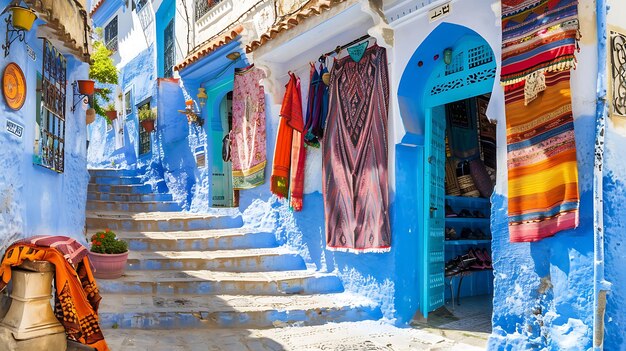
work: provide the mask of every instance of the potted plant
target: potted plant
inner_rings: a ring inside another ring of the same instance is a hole
[[[111,57],[113,52],[107,48],[102,39],[103,28],[96,28],[94,32],[95,36],[93,43],[93,52],[91,56],[91,62],[89,70],[89,78],[99,84],[98,88],[94,90],[93,107],[97,115],[105,118],[109,123],[113,120],[107,117],[107,111],[115,110],[115,108],[109,108],[104,106],[105,103],[112,100],[112,91],[110,87],[118,84],[118,72]],[[116,113],[114,118],[113,119],[117,117]]]
[[[94,122],[95,121],[96,113],[94,109],[92,108],[90,108],[86,110],[86,125],[88,125]]]
[[[113,103],[109,103],[106,108],[105,113],[105,115],[109,123],[110,123],[117,118],[117,112]]]
[[[113,279],[121,277],[125,271],[128,255],[128,244],[124,241],[117,238],[115,233],[109,229],[92,234],[91,241],[91,248],[89,254],[89,258],[95,270],[93,275],[97,278],[106,279]]]
[[[37,17],[36,12],[32,9],[20,6],[13,6],[8,9],[12,12],[12,23],[15,28],[27,31],[31,31],[30,30],[33,24]]]
[[[79,93],[83,95],[92,95],[94,94],[95,86],[95,82],[92,80],[77,80],[78,88]]]
[[[149,133],[153,131],[154,129],[154,122],[156,118],[156,111],[145,106],[138,109],[138,117],[139,121],[144,129]]]

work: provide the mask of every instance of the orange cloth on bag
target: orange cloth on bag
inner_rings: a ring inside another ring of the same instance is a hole
[[[0,265],[0,291],[4,290],[11,278],[11,267],[17,266],[26,261],[46,261],[55,265],[55,315],[65,329],[67,338],[95,348],[99,351],[110,351],[99,326],[97,311],[101,298],[94,278],[91,271],[88,257],[84,257],[77,265],[76,269],[66,260],[61,252],[54,248],[38,246],[26,243],[16,243],[8,248]]]

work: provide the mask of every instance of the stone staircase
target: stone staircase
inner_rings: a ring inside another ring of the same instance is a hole
[[[139,176],[133,170],[91,170],[86,218],[88,235],[105,228],[110,228],[129,243],[130,251],[126,275],[119,279],[98,281],[103,299],[99,310],[102,327],[106,330],[135,328],[146,329],[253,328],[317,325],[329,322],[339,322],[381,318],[382,314],[378,306],[366,298],[345,291],[337,276],[309,270],[300,255],[277,245],[274,234],[244,229],[241,214],[231,210],[225,210],[217,215],[182,213],[169,194],[152,194],[150,185],[143,185]]]

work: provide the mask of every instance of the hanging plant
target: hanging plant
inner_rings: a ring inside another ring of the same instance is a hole
[[[89,71],[89,78],[95,81],[101,85],[110,84],[118,85],[118,72],[111,57],[113,52],[106,47],[102,39],[102,28],[96,28],[94,32],[95,36],[93,43],[93,52],[91,56],[91,63]],[[93,105],[97,115],[106,118],[109,123],[112,121],[107,117],[107,112],[114,109],[106,109],[102,106],[108,102],[110,106],[112,90],[108,88],[100,88],[95,90],[94,94]]]

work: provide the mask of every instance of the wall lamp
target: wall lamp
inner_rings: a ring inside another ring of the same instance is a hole
[[[10,12],[9,16],[5,20],[7,28],[5,42],[2,46],[4,50],[4,57],[8,56],[10,52],[10,45],[16,40],[23,42],[25,39],[25,33],[31,29],[33,24],[37,17],[35,11],[29,8],[20,6],[11,6],[6,8],[4,12]]]
[[[197,96],[201,111],[203,109],[206,104],[208,96],[207,95],[205,90],[207,90],[205,88],[201,87],[198,89],[198,93]]]
[[[453,52],[451,48],[445,48],[443,52],[443,58],[444,62],[446,65],[450,65],[452,61],[452,56]]]

